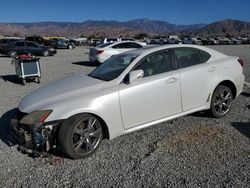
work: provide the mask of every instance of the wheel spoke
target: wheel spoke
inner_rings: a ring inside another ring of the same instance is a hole
[[[221,104],[221,100],[219,100],[215,102],[214,105],[215,107]]]
[[[225,98],[224,97],[224,91],[220,91],[220,93],[219,94],[221,99]]]
[[[89,134],[90,137],[97,137],[98,138],[99,137],[101,133],[101,129],[99,129]]]
[[[89,119],[88,122],[88,128],[87,126],[88,131],[89,133],[96,122],[96,119]]]
[[[220,104],[218,109],[218,113],[221,113],[222,111],[222,106],[223,108],[222,104]]]
[[[85,130],[83,129],[76,128],[74,131],[74,133],[75,133],[81,136],[84,134]]]
[[[224,100],[228,100],[231,99],[231,96],[229,92],[225,97]]]
[[[93,146],[92,143],[91,143],[89,138],[86,138],[85,142],[86,144],[86,149],[89,150],[93,150]]]
[[[230,107],[229,104],[223,103],[222,104],[226,110]]]
[[[75,150],[79,150],[83,144],[84,142],[85,141],[81,139],[73,145],[75,149]]]

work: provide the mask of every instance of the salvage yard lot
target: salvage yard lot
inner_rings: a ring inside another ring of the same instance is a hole
[[[210,118],[201,113],[189,115],[120,137],[110,141],[104,140],[96,153],[86,159],[76,160],[64,159],[61,164],[54,166],[49,163],[50,159],[32,158],[17,151],[17,146],[11,135],[12,134],[9,124],[14,109],[25,95],[36,89],[56,80],[67,77],[75,73],[82,72],[88,73],[95,68],[95,64],[88,62],[88,55],[89,49],[85,47],[78,47],[73,50],[61,50],[53,57],[41,57],[42,76],[40,85],[30,81],[25,87],[17,83],[14,74],[14,68],[9,57],[0,57],[0,187],[51,187],[60,186],[73,187],[160,187],[164,186],[177,187],[249,187],[250,181],[250,89],[245,89],[234,103],[231,111],[226,117],[219,119]],[[240,45],[236,46],[210,46],[229,55],[239,56],[246,61],[244,72],[247,81],[250,82],[250,45]]]

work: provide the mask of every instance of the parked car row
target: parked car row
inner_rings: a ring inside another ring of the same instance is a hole
[[[166,44],[188,44],[207,45],[233,45],[246,44],[250,44],[250,37],[211,37],[207,38],[203,37],[187,37],[182,39],[178,39],[176,38],[162,39],[152,39],[148,41],[148,44],[153,44],[157,45]]]
[[[64,38],[60,38],[56,37],[54,38],[44,39],[43,37],[37,36],[30,36],[25,38],[26,41],[31,41],[37,43],[41,45],[50,46],[54,47],[56,49],[70,49],[70,50],[74,48],[75,46],[74,41],[72,40],[68,40]]]
[[[22,39],[10,38],[6,38],[0,39],[0,54],[5,55],[12,57],[16,57],[17,55],[24,54],[32,54],[38,56],[51,56],[57,53],[56,49],[71,49],[75,48],[76,41],[63,38],[58,38],[58,37],[46,39],[40,36],[29,36]]]
[[[162,38],[147,40],[145,43],[133,41],[133,39],[126,38],[104,38],[101,40],[96,40],[94,45],[95,47],[90,49],[89,60],[93,62],[97,62],[102,63],[110,57],[117,54],[134,49],[143,47],[147,45],[151,45],[152,46],[156,45],[173,44],[186,44],[207,45],[227,45],[231,44],[233,45],[242,44],[246,44],[250,43],[250,38],[236,37],[229,38],[223,37],[208,38],[202,37],[195,37],[183,38],[183,40],[181,40],[176,37],[173,37],[168,39]]]
[[[53,47],[49,46],[40,45],[36,43],[28,41],[14,41],[2,46],[0,46],[0,54],[6,55],[11,57],[15,57],[21,54],[32,54],[38,56],[51,56],[57,53],[57,52]]]
[[[91,39],[90,41],[90,45],[95,47],[102,44],[111,43],[125,41],[135,41],[135,39],[131,38],[118,38],[112,37],[114,38],[109,38],[95,39]]]

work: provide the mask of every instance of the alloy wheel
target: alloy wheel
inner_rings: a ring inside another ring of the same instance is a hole
[[[100,124],[98,120],[94,117],[86,117],[86,118],[80,121],[75,127],[72,134],[72,140],[73,150],[80,155],[87,155],[95,150],[98,146],[102,139],[102,129]]]
[[[213,105],[216,112],[217,113],[221,116],[226,114],[229,110],[231,106],[232,102],[232,93],[226,89],[222,89],[216,94],[215,99]]]

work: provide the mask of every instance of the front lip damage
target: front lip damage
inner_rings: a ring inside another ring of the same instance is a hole
[[[57,135],[58,128],[62,121],[55,121],[42,124],[30,125],[28,125],[20,124],[20,119],[19,121],[16,117],[11,120],[11,126],[16,136],[18,143],[18,149],[27,154],[29,154],[35,156],[47,156],[49,151],[52,149],[57,147],[57,139],[56,135]]]

